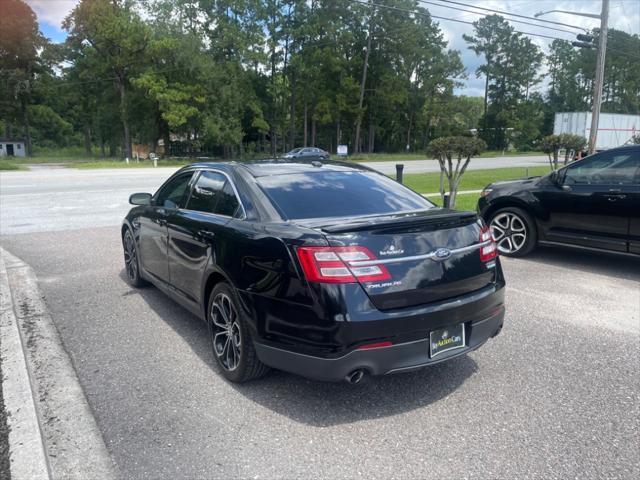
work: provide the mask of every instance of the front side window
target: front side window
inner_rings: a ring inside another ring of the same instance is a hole
[[[193,188],[187,206],[188,209],[202,212],[234,217],[240,213],[240,205],[232,186],[224,174],[204,170],[200,175]]]
[[[634,183],[640,167],[640,154],[636,151],[614,153],[608,152],[594,155],[578,162],[566,169],[564,183],[568,185],[622,185]]]
[[[156,205],[168,208],[183,208],[189,184],[193,174],[193,172],[190,172],[178,175],[168,181],[156,195],[154,203]]]

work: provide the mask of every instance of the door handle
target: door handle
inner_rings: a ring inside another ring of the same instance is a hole
[[[199,239],[211,241],[215,239],[215,233],[210,231],[205,230],[201,230],[199,231],[198,232],[198,237]]]
[[[622,194],[610,194],[606,195],[606,197],[610,202],[614,202],[618,200],[621,200],[626,198],[626,195]]]

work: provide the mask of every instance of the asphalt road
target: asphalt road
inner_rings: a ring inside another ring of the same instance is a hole
[[[84,185],[66,194],[64,180],[56,196],[55,181],[5,194],[4,176],[0,209],[3,235],[0,244],[35,268],[47,304],[73,362],[109,450],[124,477],[131,478],[587,478],[638,478],[640,471],[640,260],[545,248],[524,260],[505,259],[508,310],[504,331],[475,353],[417,372],[379,378],[355,386],[314,382],[277,371],[242,387],[228,383],[218,374],[208,346],[205,325],[153,288],[133,290],[124,281],[117,215],[100,211],[92,215]],[[117,181],[117,192],[94,195],[116,203],[116,195],[147,189],[162,180],[158,172],[138,183],[127,171],[109,178],[104,174],[105,189]],[[67,210],[48,223],[42,208],[61,208],[75,195],[84,208]],[[5,221],[32,223],[28,234]],[[23,195],[21,202],[4,203],[12,195]]]
[[[24,233],[42,231],[55,231],[96,226],[117,225],[129,209],[128,199],[130,194],[136,191],[154,192],[177,168],[156,168],[83,170],[68,168],[54,168],[38,165],[33,171],[0,173],[0,234]],[[544,157],[502,157],[473,159],[469,169],[484,169],[511,166],[527,167],[545,165],[547,161]],[[404,161],[406,173],[438,172],[439,168],[435,160]],[[384,173],[395,174],[395,162],[371,162],[365,164]]]

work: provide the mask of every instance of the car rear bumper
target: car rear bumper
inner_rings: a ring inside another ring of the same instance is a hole
[[[414,341],[396,344],[386,347],[364,350],[354,350],[337,358],[325,358],[303,354],[259,343],[254,344],[261,361],[269,366],[313,379],[325,381],[340,381],[356,370],[363,370],[370,375],[381,375],[417,369],[444,361],[473,351],[500,332],[503,324],[505,311],[501,306],[490,316],[476,321],[472,320],[465,322],[466,347],[439,354],[436,358],[429,358],[429,337]]]

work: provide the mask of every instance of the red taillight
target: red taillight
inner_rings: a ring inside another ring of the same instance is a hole
[[[481,229],[480,234],[480,240],[479,238],[481,244],[487,244],[480,247],[480,258],[482,262],[487,262],[496,258],[498,254],[497,246],[493,238],[488,226],[484,225]]]
[[[362,345],[357,348],[359,350],[364,350],[381,348],[388,347],[393,345],[391,341],[385,341],[381,342]]]
[[[367,248],[358,246],[348,247],[297,247],[297,254],[306,278],[309,282],[334,283],[347,283],[381,281],[391,278],[387,269],[381,264],[373,264],[362,266],[356,264],[361,261],[374,261],[378,259]]]

